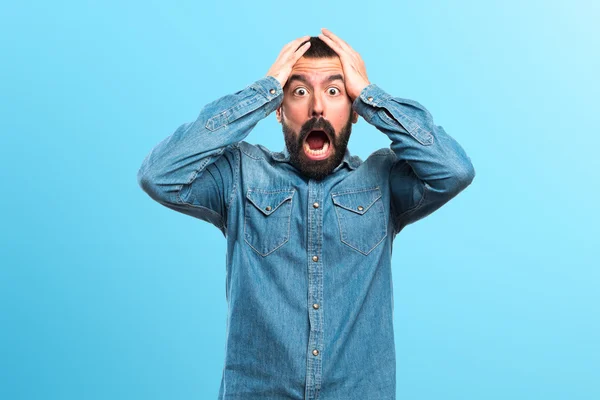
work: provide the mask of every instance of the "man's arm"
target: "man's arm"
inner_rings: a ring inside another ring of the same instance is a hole
[[[167,207],[209,222],[223,230],[226,223],[226,212],[235,191],[234,184],[240,163],[238,149],[234,146],[246,137],[258,122],[276,108],[282,95],[282,91],[276,80],[271,77],[265,77],[244,89],[233,94],[222,97],[202,108],[198,117],[194,122],[182,124],[174,133],[157,144],[144,159],[137,175],[138,183],[150,197]]]
[[[300,43],[309,37],[305,36],[288,43],[283,49],[265,77],[242,90],[215,100],[204,107],[195,121],[181,125],[174,133],[157,144],[145,158],[137,174],[138,183],[150,197],[167,207],[209,222],[215,225],[225,234],[227,221],[227,211],[235,194],[240,165],[240,155],[237,144],[245,138],[260,120],[264,118],[279,106],[283,98],[283,87],[293,65],[309,47],[311,43],[298,47]]]
[[[435,125],[432,117],[428,110],[416,101],[392,97],[373,83],[364,88],[353,104],[353,109],[368,122],[387,135],[392,141],[390,147],[397,156],[390,173],[390,184],[395,223],[397,232],[407,225],[425,217],[439,208],[467,187],[474,179],[475,171],[470,159],[457,141],[447,134],[441,126]]]
[[[474,178],[475,171],[470,159],[462,147],[439,126],[435,125],[431,115],[422,105],[415,101],[391,96],[375,85],[369,82],[365,65],[360,55],[345,42],[327,29],[323,29],[320,37],[339,55],[344,72],[346,90],[353,103],[353,109],[368,122],[384,133],[392,140],[391,147],[397,158],[390,171],[391,200],[396,234],[405,226],[430,214],[442,206],[470,184]]]

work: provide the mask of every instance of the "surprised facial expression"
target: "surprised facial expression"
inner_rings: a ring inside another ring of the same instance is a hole
[[[282,123],[285,140],[292,164],[306,176],[313,179],[322,179],[338,166],[343,159],[351,131],[352,123],[357,122],[357,114],[351,110],[352,103],[345,90],[343,71],[339,57],[321,58],[307,58],[301,57],[294,66],[284,88],[284,99],[276,114],[278,121]]]

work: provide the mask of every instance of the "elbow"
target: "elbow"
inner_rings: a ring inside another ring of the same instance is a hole
[[[459,192],[463,190],[471,184],[476,174],[474,167],[469,157],[465,161],[460,167],[456,169],[454,176],[455,184]]]
[[[158,194],[157,187],[147,170],[142,166],[137,173],[137,182],[141,189],[148,194],[153,198],[156,198]]]
[[[140,187],[145,192],[153,199],[161,203],[166,197],[166,193],[162,190],[161,185],[158,184],[156,179],[150,174],[148,170],[142,166],[137,173],[137,182]]]
[[[151,170],[150,166],[150,159],[152,152],[146,156],[142,162],[137,172],[136,179],[138,184],[144,191],[148,193],[152,186]]]
[[[181,204],[181,200],[179,196],[181,189],[184,185],[170,183],[159,174],[154,173],[150,170],[142,166],[137,173],[137,182],[144,192],[145,192],[154,200],[163,205],[177,205]]]

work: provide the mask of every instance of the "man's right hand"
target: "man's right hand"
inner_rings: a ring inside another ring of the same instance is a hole
[[[287,81],[294,65],[298,60],[307,50],[310,46],[310,41],[299,47],[301,43],[310,39],[310,35],[306,35],[295,40],[285,45],[281,51],[278,57],[267,73],[267,76],[271,76],[278,80],[283,88]]]

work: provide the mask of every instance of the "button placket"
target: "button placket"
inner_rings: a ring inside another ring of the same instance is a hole
[[[306,377],[306,393],[317,393],[321,385],[322,358],[321,353],[323,349],[323,311],[321,307],[323,295],[323,267],[322,263],[323,219],[322,201],[323,197],[322,183],[311,179],[308,185],[308,219],[307,223],[308,229],[307,263],[308,273],[308,309],[310,328],[308,346],[308,353]]]

